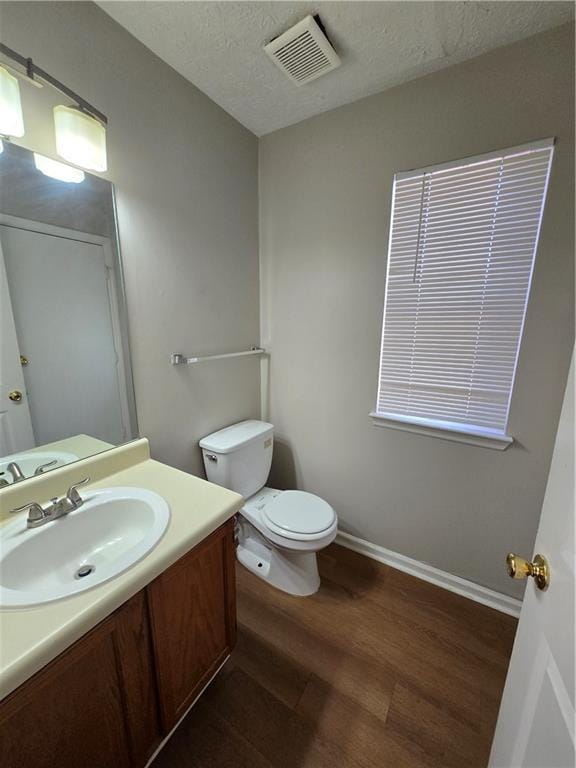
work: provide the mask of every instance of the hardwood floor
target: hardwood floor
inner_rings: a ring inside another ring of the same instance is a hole
[[[515,619],[414,578],[333,544],[319,556],[322,588],[313,598],[295,598],[273,589],[238,565],[238,644],[229,663],[181,725],[154,763],[154,768],[485,768],[516,627]]]

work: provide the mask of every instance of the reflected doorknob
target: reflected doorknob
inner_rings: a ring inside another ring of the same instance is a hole
[[[18,403],[22,401],[23,397],[22,392],[18,390],[12,390],[8,395],[9,399],[13,402]]]
[[[536,554],[533,561],[531,562],[513,553],[508,553],[506,560],[508,574],[511,578],[518,579],[524,579],[528,577],[533,577],[539,590],[546,590],[550,582],[550,572],[548,563],[545,557],[539,554]]]

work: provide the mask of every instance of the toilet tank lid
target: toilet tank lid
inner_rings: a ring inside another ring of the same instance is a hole
[[[274,427],[269,423],[257,420],[247,420],[230,426],[213,433],[203,438],[199,443],[201,448],[220,454],[228,454],[253,441],[260,438],[264,438],[268,435],[272,435]]]

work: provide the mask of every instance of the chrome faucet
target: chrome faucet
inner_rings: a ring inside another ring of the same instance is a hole
[[[10,462],[7,466],[7,470],[12,476],[14,484],[15,483],[25,479],[25,476],[19,465],[15,462]]]
[[[12,462],[7,465],[6,470],[8,472],[12,475],[12,483],[17,483],[27,478],[19,465],[16,462]],[[55,459],[38,466],[34,472],[34,477],[43,474],[45,470],[57,464],[59,462]],[[4,487],[10,484],[6,478],[0,476],[0,487]],[[1,475],[5,473],[0,473]]]
[[[59,499],[55,497],[50,500],[50,504],[45,508],[36,502],[31,502],[11,510],[10,513],[16,513],[28,511],[27,528],[35,528],[43,525],[67,514],[81,507],[84,502],[77,490],[77,488],[89,482],[91,478],[87,477],[70,486],[65,496]]]

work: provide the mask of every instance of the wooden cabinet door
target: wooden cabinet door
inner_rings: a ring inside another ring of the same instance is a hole
[[[156,693],[150,657],[149,636],[144,592],[140,592],[124,606],[81,639],[0,703],[0,765],[4,768],[99,768],[106,766],[121,768],[143,764],[160,739],[155,700]]]
[[[115,619],[115,629],[114,638],[116,646],[126,725],[133,765],[137,767],[144,766],[162,739],[161,733],[158,701],[146,592],[142,590],[113,615]]]
[[[233,521],[231,519],[162,574],[147,588],[150,612],[162,722],[166,733],[173,727],[230,653],[235,643],[236,632]]]

